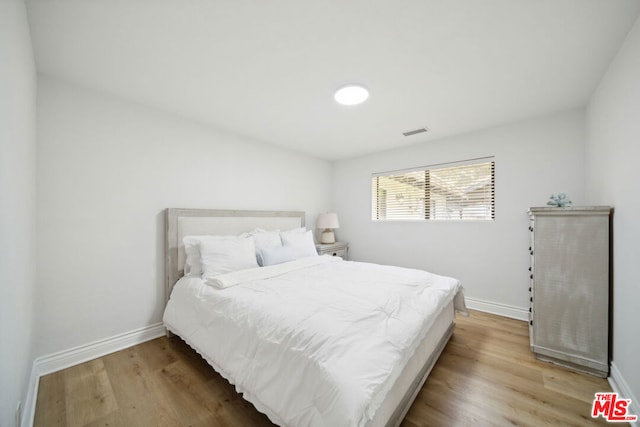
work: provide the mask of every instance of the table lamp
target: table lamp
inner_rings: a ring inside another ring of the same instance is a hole
[[[320,243],[325,244],[331,244],[335,243],[335,237],[333,229],[339,228],[338,218],[336,213],[322,213],[317,217],[316,227],[323,230],[321,237]]]

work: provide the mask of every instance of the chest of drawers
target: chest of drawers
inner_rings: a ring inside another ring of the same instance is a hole
[[[529,208],[530,228],[530,338],[531,348],[537,358],[550,361],[606,378],[609,368],[609,229],[610,207],[587,207],[553,208]]]

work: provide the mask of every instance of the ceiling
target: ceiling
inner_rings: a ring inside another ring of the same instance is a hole
[[[330,160],[347,158],[422,142],[585,105],[640,12],[640,0],[322,0],[26,0],[38,71],[238,134]],[[370,89],[369,101],[359,106],[343,107],[333,101],[333,91],[346,83],[361,83]],[[430,132],[407,137],[401,133],[426,126]]]

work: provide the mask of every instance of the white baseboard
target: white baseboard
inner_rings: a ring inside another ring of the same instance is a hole
[[[529,321],[529,313],[528,308],[524,308],[502,304],[488,301],[465,297],[465,302],[468,308],[489,313],[495,314],[506,317],[524,321]]]
[[[611,362],[610,371],[610,375],[608,379],[613,391],[617,393],[622,398],[631,399],[631,404],[629,409],[629,413],[640,417],[640,402],[634,394],[614,362]],[[640,421],[629,424],[634,427],[640,427]]]
[[[165,327],[160,323],[152,325],[80,346],[48,355],[36,358],[33,364],[27,396],[25,400],[24,410],[21,427],[29,427],[33,425],[39,382],[41,376],[61,370],[84,362],[98,358],[159,337],[165,334]]]
[[[20,427],[29,427],[33,426],[39,382],[40,375],[38,375],[35,360],[32,367],[27,393],[21,415],[21,423]]]
[[[38,373],[40,376],[54,372],[106,355],[161,336],[165,333],[165,327],[160,323],[135,330],[66,350],[49,355],[37,358],[34,363],[38,366]]]

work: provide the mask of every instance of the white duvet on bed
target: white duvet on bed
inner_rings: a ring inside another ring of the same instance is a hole
[[[458,280],[418,270],[341,260],[336,257],[322,256],[302,259],[278,265],[225,274],[207,283],[199,277],[184,277],[175,285],[164,315],[164,322],[169,329],[179,335],[200,353],[251,402],[274,422],[282,426],[364,426],[371,418],[440,311],[461,291]],[[465,309],[459,293],[458,308]]]

